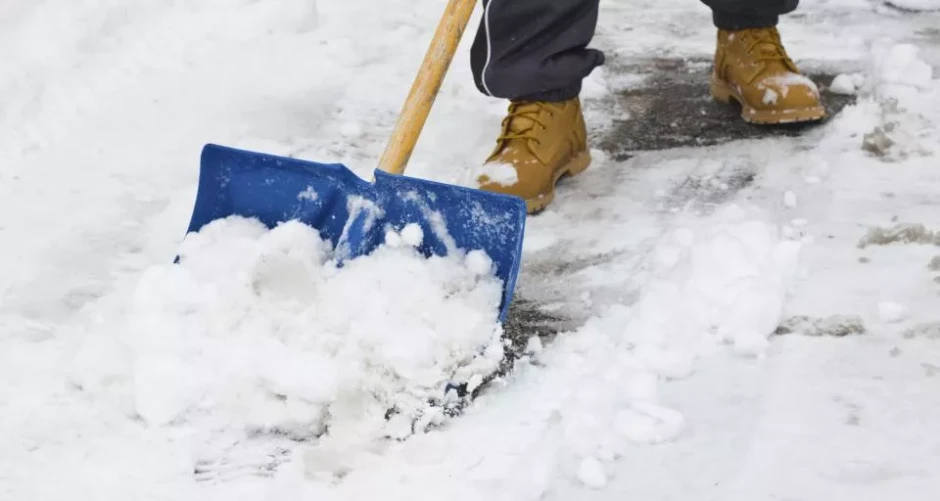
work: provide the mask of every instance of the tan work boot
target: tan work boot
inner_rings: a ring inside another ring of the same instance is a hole
[[[529,214],[542,210],[553,200],[555,184],[562,176],[579,174],[590,165],[590,155],[587,148],[586,129],[579,98],[561,102],[515,102],[511,103],[495,148],[482,167],[477,181],[479,189],[521,197],[525,200]]]
[[[760,28],[734,31],[719,30],[717,37],[717,46],[711,80],[711,93],[718,100],[727,104],[732,98],[742,106],[742,119],[750,123],[771,124],[812,121],[824,118],[826,113],[821,103],[818,88],[811,80],[802,75],[783,47],[777,28]]]

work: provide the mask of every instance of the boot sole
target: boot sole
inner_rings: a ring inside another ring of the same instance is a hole
[[[527,211],[530,215],[540,212],[554,200],[555,196],[555,185],[564,177],[569,177],[574,176],[583,172],[588,168],[591,162],[591,157],[589,151],[584,151],[575,156],[566,164],[556,172],[550,189],[545,193],[541,194],[536,197],[525,200]]]
[[[826,111],[823,105],[806,108],[799,108],[780,110],[758,110],[748,105],[741,95],[740,95],[726,83],[711,75],[711,94],[718,101],[724,104],[729,104],[733,100],[741,106],[741,118],[746,122],[754,124],[767,125],[810,122],[822,120],[826,115]]]

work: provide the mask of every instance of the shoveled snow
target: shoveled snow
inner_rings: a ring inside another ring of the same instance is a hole
[[[882,97],[896,97],[899,92],[909,96],[910,91],[905,89],[927,90],[930,86],[933,71],[930,65],[918,57],[919,50],[915,45],[894,43],[889,39],[881,39],[874,45],[871,59],[872,69],[871,74],[872,84],[876,86]]]
[[[94,333],[80,345],[74,382],[85,389],[106,388],[125,380],[136,413],[151,427],[183,423],[208,432],[280,433],[299,438],[312,438],[329,429],[333,436],[352,429],[363,441],[387,435],[385,416],[391,409],[415,420],[428,411],[427,402],[443,398],[445,386],[456,376],[463,382],[478,371],[487,376],[501,357],[500,331],[496,323],[502,283],[480,264],[479,250],[470,261],[458,256],[424,258],[412,247],[420,243],[420,235],[410,225],[401,232],[405,246],[382,246],[370,255],[336,265],[329,246],[311,227],[292,221],[270,230],[255,220],[233,216],[210,223],[198,233],[188,235],[180,249],[180,262],[146,269],[121,318],[112,319],[112,328]]]
[[[403,228],[400,233],[401,240],[406,244],[412,247],[419,247],[423,241],[424,236],[422,228],[417,223],[410,223]]]

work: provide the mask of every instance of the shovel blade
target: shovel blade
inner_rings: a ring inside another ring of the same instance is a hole
[[[499,320],[504,321],[511,301],[521,262],[526,215],[525,202],[520,198],[376,171],[374,184],[362,179],[342,164],[326,164],[208,144],[202,150],[198,191],[188,232],[196,232],[211,221],[234,215],[257,219],[270,228],[288,220],[298,220],[318,230],[323,238],[330,240],[341,260],[350,259],[367,254],[383,243],[387,229],[401,230],[407,224],[419,224],[424,234],[424,238],[418,249],[426,256],[483,250],[493,261],[496,275],[504,282]]]

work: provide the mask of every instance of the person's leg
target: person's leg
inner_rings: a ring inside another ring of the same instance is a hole
[[[525,199],[529,213],[538,212],[553,200],[555,183],[563,176],[576,174],[587,168],[590,162],[587,144],[587,135],[579,97],[583,79],[605,61],[601,51],[587,48],[594,34],[600,0],[484,0],[484,13],[471,52],[471,63],[477,88],[486,95],[509,100],[510,104],[494,149],[477,176],[477,185],[480,189],[517,196]]]
[[[580,91],[582,79],[605,60],[601,51],[587,48],[594,34],[597,21],[599,0],[483,0],[484,12],[471,51],[471,63],[477,87],[486,95],[514,100],[533,100],[560,101],[577,97]]]
[[[775,27],[778,22],[779,16],[792,12],[798,7],[799,0],[701,0],[711,8],[713,13],[713,21],[716,27],[727,30],[738,30],[752,28],[762,28]]]
[[[751,123],[770,124],[813,121],[825,118],[825,109],[821,103],[819,91],[814,83],[802,75],[785,50],[776,26],[781,15],[791,12],[797,8],[799,0],[700,0],[712,8],[714,23],[718,29],[713,73],[711,79],[711,93],[717,100],[724,102],[737,101],[741,106],[743,119]]]

